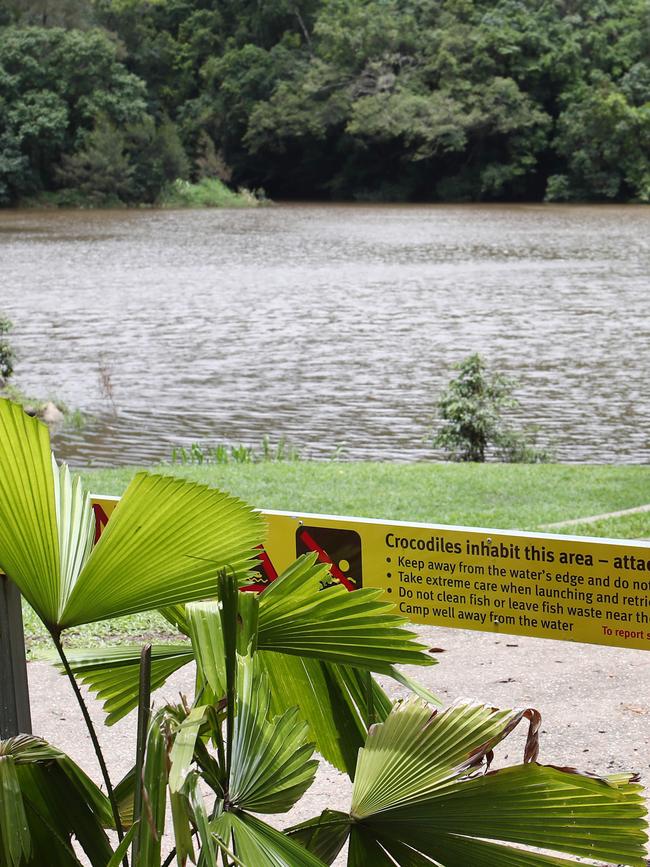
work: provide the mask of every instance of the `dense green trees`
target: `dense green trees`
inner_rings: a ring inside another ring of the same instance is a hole
[[[0,166],[0,196],[6,200],[52,188],[55,184],[56,171],[62,157],[84,147],[98,118],[103,116],[118,128],[146,118],[146,92],[143,82],[131,73],[118,61],[116,44],[103,32],[34,27],[24,28],[7,27],[0,33],[0,148],[2,155]]]
[[[0,0],[0,194],[6,202],[43,190],[72,187],[101,200],[107,187],[126,201],[154,201],[174,173],[196,179],[206,174],[265,189],[274,197],[307,196],[371,199],[459,200],[524,199],[650,201],[650,17],[647,0],[279,0],[94,0]]]
[[[188,174],[188,162],[175,127],[164,114],[157,120],[151,112],[145,82],[126,68],[119,44],[104,31],[33,27],[7,27],[0,32],[0,202],[63,187],[82,194],[85,201],[154,202],[165,183]]]

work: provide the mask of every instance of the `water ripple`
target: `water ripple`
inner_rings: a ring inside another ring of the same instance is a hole
[[[57,452],[75,464],[115,465],[169,458],[173,446],[194,441],[259,444],[263,436],[285,437],[312,457],[327,457],[341,444],[350,459],[424,460],[436,457],[427,439],[435,420],[435,403],[457,360],[476,350],[520,382],[517,421],[539,425],[539,440],[564,461],[645,463],[650,456],[647,372],[650,368],[649,313],[650,209],[637,207],[494,206],[321,206],[297,205],[248,211],[78,212],[5,211],[0,213],[0,260],[3,310],[16,322],[17,380],[27,392],[55,395],[96,417],[81,434],[67,431],[56,438]],[[101,394],[99,366],[110,374],[117,415]]]

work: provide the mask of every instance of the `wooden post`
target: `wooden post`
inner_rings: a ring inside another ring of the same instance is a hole
[[[5,739],[20,733],[31,734],[31,721],[21,603],[21,596],[17,587],[4,575],[0,574],[0,738]]]

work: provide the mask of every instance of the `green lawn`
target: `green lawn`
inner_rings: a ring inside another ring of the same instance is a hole
[[[650,466],[628,466],[473,464],[418,463],[414,464],[355,462],[297,462],[187,466],[163,465],[154,470],[182,476],[227,490],[260,508],[495,528],[538,530],[544,524],[626,509],[650,502]],[[80,645],[122,641],[141,641],[153,636],[173,638],[167,625],[158,614],[142,614],[102,624],[89,625],[68,633],[67,643]],[[557,530],[574,535],[608,536],[614,538],[650,538],[650,512]],[[84,471],[84,484],[95,494],[122,494],[135,469]],[[32,654],[38,654],[47,642],[41,626],[30,610],[25,612],[26,640]]]
[[[163,465],[154,470],[186,477],[224,489],[260,508],[487,527],[534,530],[547,523],[625,509],[650,502],[650,466],[623,466],[417,463],[407,464],[359,462],[303,462],[299,461],[197,466]],[[84,482],[93,493],[122,494],[135,469],[117,469],[84,472]],[[619,520],[617,532],[626,537],[650,534],[650,514]]]

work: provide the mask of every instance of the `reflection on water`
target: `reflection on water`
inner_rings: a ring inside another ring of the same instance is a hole
[[[259,444],[263,436],[285,437],[312,457],[327,457],[341,444],[348,458],[427,459],[433,455],[427,440],[438,395],[452,374],[452,363],[478,350],[501,370],[520,379],[518,419],[540,426],[540,444],[550,444],[561,461],[646,462],[650,454],[647,374],[650,369],[649,313],[650,209],[641,207],[489,206],[322,206],[298,205],[246,211],[0,212],[1,308],[14,320],[18,383],[28,392],[55,395],[97,417],[82,433],[66,432],[57,437],[57,453],[75,464],[113,465],[169,458],[172,446],[196,441]],[[100,386],[100,366],[110,377],[118,414],[114,417]]]

